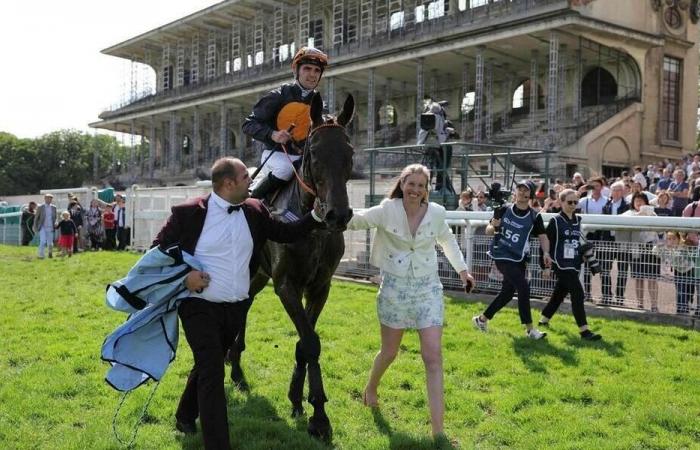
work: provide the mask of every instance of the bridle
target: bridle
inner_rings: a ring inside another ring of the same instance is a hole
[[[293,171],[298,183],[298,186],[309,196],[311,197],[308,199],[312,201],[318,197],[316,190],[316,185],[308,161],[307,156],[310,150],[310,144],[312,136],[322,128],[340,128],[344,130],[346,129],[334,119],[311,129],[306,140],[302,155],[301,169],[302,173],[300,176],[296,168],[292,165]],[[327,201],[322,201],[319,199],[321,208],[325,210],[327,207]],[[310,210],[312,207],[311,202],[302,202],[302,207],[304,203],[306,203]],[[286,149],[283,145],[283,148],[291,164],[292,162],[288,154]]]

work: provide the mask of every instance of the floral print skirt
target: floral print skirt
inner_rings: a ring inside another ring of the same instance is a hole
[[[404,329],[408,328],[419,329],[443,325],[444,313],[443,288],[437,272],[426,276],[415,277],[410,274],[404,277],[397,276],[386,272],[382,272],[382,280],[378,294],[377,310],[380,323],[386,326],[397,329]]]

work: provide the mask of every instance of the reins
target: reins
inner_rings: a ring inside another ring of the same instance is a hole
[[[334,121],[333,122],[325,123],[311,129],[307,138],[302,155],[302,175],[304,175],[305,159],[308,153],[310,146],[311,138],[320,128],[340,128],[344,129],[345,127]],[[314,188],[308,185],[304,180],[302,176],[300,176],[296,168],[293,164],[285,145],[281,145],[289,161],[292,166],[293,172],[297,180],[300,187],[314,198],[319,198]],[[315,188],[315,183],[313,182],[313,178],[309,172],[309,178],[311,178],[311,183]],[[325,208],[327,206],[327,202],[321,202],[321,207]]]

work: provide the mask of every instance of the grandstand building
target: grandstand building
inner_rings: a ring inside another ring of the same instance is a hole
[[[255,163],[259,156],[241,130],[242,121],[262,94],[291,79],[290,59],[298,47],[310,44],[328,53],[332,61],[319,87],[332,112],[340,107],[347,93],[353,93],[359,110],[350,131],[357,149],[415,143],[425,95],[449,101],[448,114],[463,141],[555,150],[550,164],[553,176],[566,176],[576,171],[614,175],[629,165],[695,152],[698,99],[698,0],[227,0],[105,49],[103,53],[132,61],[129,101],[99,115],[100,120],[90,126],[141,136],[148,145],[133,148],[128,167],[135,181],[176,183],[194,180],[220,155],[233,154]],[[154,70],[156,90],[137,89],[138,63]]]

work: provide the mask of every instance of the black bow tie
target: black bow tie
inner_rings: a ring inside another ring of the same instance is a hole
[[[227,210],[228,214],[230,214],[234,211],[236,211],[240,210],[241,206],[241,204],[236,204],[238,205],[233,205],[229,206]]]

